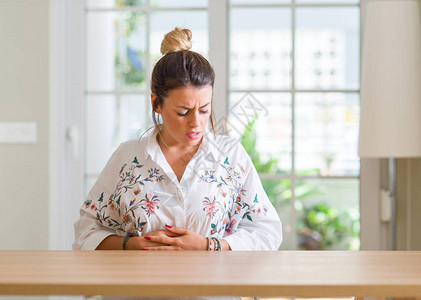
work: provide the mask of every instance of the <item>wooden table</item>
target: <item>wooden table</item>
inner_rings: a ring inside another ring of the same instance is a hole
[[[0,251],[0,294],[7,295],[81,295],[136,296],[204,296],[233,295],[269,297],[293,296],[300,297],[334,297],[367,296],[382,297],[386,296],[421,297],[421,252],[367,252],[327,251],[315,252],[293,251],[271,252],[203,252],[101,251]]]

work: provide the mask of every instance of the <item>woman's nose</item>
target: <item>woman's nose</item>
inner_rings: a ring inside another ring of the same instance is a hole
[[[192,127],[197,126],[199,124],[199,120],[200,114],[199,116],[199,111],[195,111],[197,112],[192,113],[190,116],[189,122]]]

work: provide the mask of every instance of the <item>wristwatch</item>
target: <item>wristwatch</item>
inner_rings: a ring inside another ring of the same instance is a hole
[[[126,244],[128,241],[130,237],[138,236],[139,235],[135,232],[130,232],[126,234],[123,240],[122,249],[125,250],[126,250]]]

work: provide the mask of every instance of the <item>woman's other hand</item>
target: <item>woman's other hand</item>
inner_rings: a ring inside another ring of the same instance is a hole
[[[155,235],[151,235],[156,232],[147,234],[145,237],[148,241],[161,244],[165,244],[165,246],[161,245],[147,247],[148,250],[207,250],[207,239],[204,237],[190,230],[184,228],[178,227],[172,227],[166,224],[167,230],[162,234],[160,233]]]
[[[146,240],[144,236],[140,236],[138,237],[134,237],[130,238],[125,247],[129,250],[147,250],[144,248],[153,247],[166,246],[170,246],[169,244],[157,242],[158,241],[152,241],[148,239],[147,238]],[[158,230],[153,232],[147,233],[147,236],[162,237],[176,237],[179,235],[168,230],[164,229],[165,230]]]

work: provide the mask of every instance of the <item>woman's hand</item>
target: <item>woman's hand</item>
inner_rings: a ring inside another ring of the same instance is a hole
[[[200,235],[190,230],[184,228],[178,227],[173,227],[166,225],[167,229],[163,234],[159,234],[155,235],[149,234],[145,237],[148,241],[156,243],[160,243],[162,245],[150,246],[145,249],[152,250],[207,250],[207,239]]]
[[[164,230],[159,230],[145,234],[145,236],[159,236],[176,237],[180,235],[167,229],[162,229]]]
[[[129,250],[147,250],[144,248],[155,247],[165,246],[169,246],[171,245],[165,243],[161,243],[157,241],[152,241],[141,236],[136,236],[138,237],[131,237],[127,243],[126,245],[126,249]],[[168,230],[156,230],[158,231],[151,232],[147,234],[147,236],[160,237],[176,237],[179,235]]]
[[[143,237],[140,236],[130,237],[126,244],[126,249],[129,250],[143,250],[146,248],[151,247],[164,246],[168,246],[168,245],[156,242],[153,242],[148,240]]]

